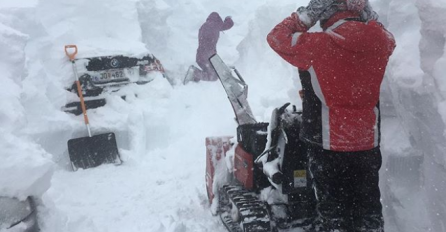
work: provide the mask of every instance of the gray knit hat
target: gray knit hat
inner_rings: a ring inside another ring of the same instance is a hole
[[[360,12],[361,21],[377,20],[378,16],[376,12],[374,12],[368,0],[311,0],[307,7],[301,7],[297,9],[297,12],[301,21],[309,28],[315,25],[317,21],[325,21],[337,12],[342,11],[355,11]]]

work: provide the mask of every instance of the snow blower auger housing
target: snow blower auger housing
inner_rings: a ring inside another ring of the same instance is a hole
[[[142,57],[134,57],[121,55],[113,56],[107,56],[84,58],[76,59],[76,64],[79,71],[79,79],[85,99],[85,104],[87,109],[97,108],[105,105],[106,101],[103,95],[110,94],[117,91],[121,87],[130,83],[143,84],[147,84],[159,76],[163,78],[167,78],[165,71],[161,63],[153,54],[148,54]],[[79,101],[74,101],[67,104],[63,108],[64,111],[78,115],[82,114],[81,107]],[[74,82],[67,90],[77,94],[77,87]]]
[[[232,138],[227,136],[206,138],[207,159],[206,164],[206,181],[207,191],[212,213],[219,216],[229,232],[243,232],[276,231],[280,229],[299,228],[311,231],[312,221],[315,217],[315,199],[307,170],[308,164],[305,145],[299,138],[301,115],[295,108],[287,110],[289,103],[273,111],[270,123],[258,122],[254,119],[245,95],[247,86],[239,73],[225,65],[217,54],[210,59],[225,89],[236,116],[238,124],[236,141]]]

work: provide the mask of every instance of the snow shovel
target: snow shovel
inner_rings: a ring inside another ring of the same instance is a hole
[[[118,150],[115,135],[114,133],[105,133],[92,136],[82,91],[82,87],[80,83],[75,62],[75,57],[77,53],[77,45],[65,45],[65,52],[72,63],[74,75],[76,79],[77,88],[85,123],[88,133],[88,137],[82,137],[68,140],[68,150],[73,169],[75,171],[79,168],[85,169],[95,167],[105,163],[110,163],[121,164],[122,162]],[[72,52],[70,53],[70,48]]]

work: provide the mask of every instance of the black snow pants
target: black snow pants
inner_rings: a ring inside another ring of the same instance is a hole
[[[379,172],[382,162],[382,157],[379,147],[368,151],[352,152],[340,152],[325,150],[318,146],[312,145],[308,145],[308,154],[310,165],[310,171],[313,181],[313,187],[315,191],[317,202],[317,209],[320,227],[319,231],[324,232],[384,232],[383,226],[384,224],[380,199],[379,178]]]

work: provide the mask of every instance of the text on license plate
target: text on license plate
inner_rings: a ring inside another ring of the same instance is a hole
[[[99,82],[107,81],[112,80],[121,79],[125,79],[126,77],[124,70],[109,70],[111,71],[107,71],[98,73],[93,77],[94,81]]]

